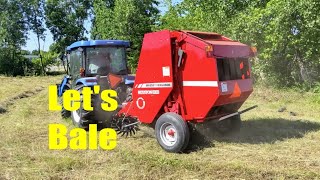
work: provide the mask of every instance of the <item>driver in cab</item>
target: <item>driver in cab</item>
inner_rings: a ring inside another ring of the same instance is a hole
[[[110,71],[110,67],[111,61],[110,53],[106,52],[101,52],[89,59],[89,70],[91,74],[107,75]]]

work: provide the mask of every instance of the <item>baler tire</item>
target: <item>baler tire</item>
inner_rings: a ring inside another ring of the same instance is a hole
[[[65,109],[63,105],[63,99],[61,96],[60,103],[62,106],[61,114],[62,118],[67,118],[71,117],[71,112]],[[66,84],[64,87],[63,92],[62,90],[62,95],[66,90],[70,90],[70,86],[71,88],[70,84]]]
[[[156,122],[155,128],[155,132],[156,138],[158,142],[163,149],[168,152],[174,153],[178,153],[183,152],[188,145],[189,141],[190,135],[189,129],[187,124],[181,116],[175,113],[169,112],[161,115]],[[166,138],[169,136],[169,132],[165,132],[168,131],[173,130],[174,135],[176,133],[177,138],[176,136],[175,138],[173,134],[173,141],[175,141],[172,145],[168,145],[169,141],[171,141]],[[163,129],[165,125],[166,125],[165,129]],[[171,127],[168,129],[166,128]]]

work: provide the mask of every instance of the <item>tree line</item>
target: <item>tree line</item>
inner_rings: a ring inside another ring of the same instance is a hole
[[[252,66],[256,81],[264,82],[277,86],[299,86],[312,87],[320,82],[320,56],[319,52],[320,44],[320,1],[316,0],[244,0],[240,1],[230,0],[105,0],[85,0],[81,1],[67,0],[0,0],[0,52],[0,73],[10,75],[24,75],[23,67],[31,65],[21,57],[21,47],[25,44],[30,31],[35,33],[39,42],[45,38],[46,28],[52,33],[55,43],[50,46],[49,52],[54,56],[64,51],[65,47],[76,41],[87,39],[84,34],[91,33],[91,39],[123,39],[132,41],[132,50],[129,55],[129,65],[134,69],[137,64],[143,36],[146,33],[163,29],[180,29],[215,32],[258,48],[258,56],[252,60]],[[37,52],[41,59],[37,62],[43,67],[47,64],[47,59],[41,57],[40,45]],[[85,21],[91,21],[92,25],[90,30],[85,28]],[[160,12],[161,8],[165,7],[168,11]],[[46,69],[37,67],[41,73]]]

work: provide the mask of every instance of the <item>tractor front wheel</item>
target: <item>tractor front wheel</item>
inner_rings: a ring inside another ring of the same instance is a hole
[[[174,153],[183,152],[183,151],[187,146],[189,142],[189,129],[187,124],[180,115],[174,113],[168,112],[170,113],[165,113],[160,116],[157,121],[155,127],[155,132],[157,140],[160,145],[165,151]]]
[[[64,118],[69,118],[71,116],[71,112],[65,109],[63,105],[63,97],[61,97],[60,100],[60,104],[62,105],[61,116]],[[66,84],[64,87],[62,92],[64,93],[66,90],[70,90],[71,88],[70,89],[70,84]]]

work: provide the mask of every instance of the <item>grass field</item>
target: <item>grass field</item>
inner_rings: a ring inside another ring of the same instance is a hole
[[[211,142],[204,145],[194,146],[187,154],[170,154],[163,151],[152,136],[144,132],[140,132],[135,136],[128,138],[119,138],[117,147],[114,151],[94,150],[75,151],[71,150],[52,151],[48,149],[48,123],[61,123],[66,125],[71,129],[75,127],[69,121],[61,118],[59,112],[48,111],[48,96],[47,85],[60,83],[61,76],[54,77],[38,77],[18,78],[0,77],[1,84],[0,91],[0,103],[6,101],[20,93],[40,87],[44,87],[43,90],[29,97],[15,99],[7,108],[7,112],[0,115],[0,179],[134,179],[272,179],[320,179],[320,113],[319,94],[293,92],[289,90],[277,90],[260,87],[256,87],[254,92],[243,108],[257,104],[259,107],[242,115],[243,127],[241,133],[223,137],[213,132],[205,132]],[[281,113],[277,110],[284,105],[287,110]],[[296,116],[289,115],[291,110]]]

